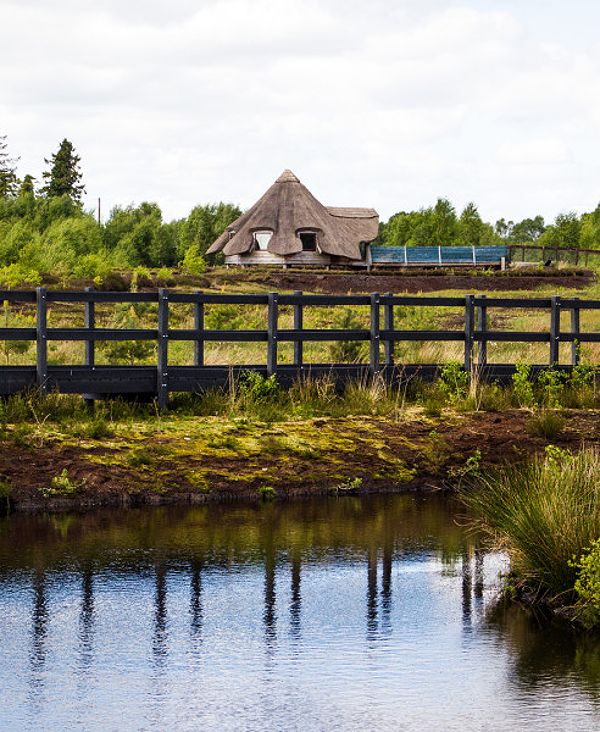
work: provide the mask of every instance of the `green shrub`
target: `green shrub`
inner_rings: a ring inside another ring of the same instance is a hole
[[[268,377],[262,376],[259,372],[247,370],[241,372],[238,383],[238,395],[243,399],[256,403],[262,403],[276,401],[281,395],[281,389],[274,374]]]
[[[575,583],[575,590],[577,594],[580,611],[580,617],[585,625],[592,626],[600,623],[600,538],[591,544],[581,556],[572,560],[571,566],[578,571],[578,577]]]
[[[531,378],[531,366],[527,364],[517,363],[515,372],[512,377],[512,393],[514,400],[519,407],[533,407],[536,403],[533,385]]]
[[[263,501],[271,500],[277,497],[277,492],[272,486],[264,485],[258,488],[259,495]]]
[[[459,362],[449,362],[442,368],[437,385],[439,392],[444,398],[447,403],[454,405],[467,398],[469,389],[469,382],[470,376]]]
[[[199,245],[192,245],[186,251],[181,264],[182,269],[187,273],[194,276],[198,276],[202,274],[206,271],[206,263],[201,253]]]
[[[44,497],[63,496],[70,496],[75,494],[81,490],[85,485],[85,481],[75,481],[71,479],[66,468],[64,468],[59,475],[55,476],[51,480],[51,486],[47,488],[42,488],[41,492]]]
[[[39,286],[42,282],[42,278],[40,273],[33,268],[19,263],[14,263],[0,268],[0,283],[7,288],[11,288],[22,285]]]
[[[585,449],[574,455],[550,445],[544,456],[535,458],[527,464],[509,467],[483,477],[473,486],[463,486],[458,494],[474,515],[476,526],[509,554],[513,571],[533,590],[554,596],[566,592],[565,599],[574,598],[577,573],[571,562],[573,557],[580,557],[600,535],[600,451],[595,448]]]
[[[550,408],[555,409],[561,406],[561,400],[565,386],[567,375],[563,372],[554,369],[543,369],[539,374],[537,380],[537,384],[541,392],[541,403]]]

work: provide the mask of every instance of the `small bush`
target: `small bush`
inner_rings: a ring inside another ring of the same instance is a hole
[[[267,377],[262,376],[259,372],[246,370],[241,372],[238,384],[238,395],[243,399],[256,403],[274,402],[281,396],[281,389],[274,375]]]
[[[277,492],[273,487],[268,485],[258,487],[258,491],[259,495],[263,501],[271,500],[277,497]]]
[[[85,485],[85,481],[73,481],[70,477],[66,468],[64,468],[59,475],[55,476],[51,479],[51,486],[47,488],[42,488],[41,492],[44,497],[61,496],[68,496],[73,495],[80,491]]]
[[[454,405],[467,398],[469,390],[469,375],[460,363],[456,362],[450,362],[444,366],[440,374],[437,386],[439,392],[445,399],[447,403]]]
[[[566,420],[562,415],[555,411],[547,410],[541,410],[530,418],[526,423],[526,428],[529,434],[549,440],[555,440],[563,431],[566,424]]]
[[[561,406],[561,399],[565,386],[566,374],[555,369],[543,369],[539,375],[537,381],[538,386],[541,392],[541,403],[550,408],[555,409]]]
[[[181,263],[182,269],[187,273],[194,276],[198,276],[202,274],[206,271],[206,263],[201,253],[198,245],[191,245],[186,252]]]
[[[600,623],[600,538],[594,541],[578,559],[574,558],[570,564],[579,572],[575,585],[580,611],[580,618],[586,626],[592,626]]]
[[[512,377],[512,396],[518,407],[533,407],[536,403],[533,385],[531,378],[531,367],[527,364],[516,364],[516,371]]]

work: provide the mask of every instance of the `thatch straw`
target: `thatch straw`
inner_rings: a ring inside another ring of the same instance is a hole
[[[253,232],[268,230],[274,232],[268,244],[268,251],[283,256],[302,251],[302,243],[298,235],[298,231],[310,231],[316,233],[318,249],[325,254],[356,260],[361,260],[360,243],[374,240],[378,233],[378,214],[374,209],[362,208],[342,208],[326,207],[317,200],[290,170],[286,170],[258,201],[247,211],[229,226],[208,250],[209,255],[223,250],[226,256],[244,254],[250,251],[254,245]]]

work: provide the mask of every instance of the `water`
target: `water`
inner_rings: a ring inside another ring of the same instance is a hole
[[[600,643],[564,628],[545,625],[518,608],[493,611],[503,556],[481,551],[457,520],[455,505],[445,499],[387,496],[312,500],[257,506],[176,507],[37,517],[15,516],[0,521],[0,730],[442,730],[594,730],[600,728]]]

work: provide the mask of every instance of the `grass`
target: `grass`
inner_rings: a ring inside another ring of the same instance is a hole
[[[533,459],[529,464],[511,467],[482,478],[476,487],[471,486],[460,490],[462,500],[475,517],[476,526],[490,537],[493,542],[509,554],[513,573],[527,588],[541,598],[561,598],[564,603],[573,602],[577,570],[573,564],[600,535],[600,451],[596,448],[586,448],[575,454],[549,446],[544,456]]]
[[[398,306],[393,309],[397,329],[463,329],[464,309],[460,307]],[[156,328],[157,306],[153,303],[119,304],[97,303],[96,322],[98,328]],[[242,329],[263,329],[266,322],[266,305],[213,304],[205,305],[205,324],[207,328]],[[369,328],[369,307],[326,307],[310,306],[304,309],[304,327],[308,329],[340,327]],[[442,363],[461,359],[462,344],[458,342],[423,342],[398,342],[393,347],[396,360],[402,363]],[[156,364],[155,343],[126,341],[122,342],[97,342],[96,364]],[[206,343],[205,348],[206,365],[254,364],[265,363],[267,350],[261,343]],[[489,327],[494,330],[523,330],[549,332],[549,312],[529,308],[517,309],[490,308]],[[368,360],[368,349],[365,343],[351,342],[305,343],[305,362],[364,362]],[[499,342],[487,344],[489,363],[544,363],[548,358],[548,345]],[[48,325],[55,328],[84,327],[84,309],[82,304],[49,303]],[[0,360],[4,365],[35,365],[35,343],[31,341],[7,341],[0,343]],[[204,287],[205,292],[264,292],[266,287],[248,276],[246,281],[222,276],[215,271]],[[35,317],[34,303],[5,303],[0,313],[2,327],[31,327]],[[49,363],[60,365],[84,363],[84,344],[80,342],[53,342],[49,343]],[[600,285],[591,285],[585,290],[545,285],[542,281],[533,295],[541,297],[556,294],[566,297],[600,298]],[[180,329],[192,329],[194,321],[193,308],[188,304],[171,303],[169,311],[170,327]],[[174,341],[169,345],[169,362],[175,365],[193,364],[193,346],[192,342]],[[592,332],[600,330],[600,311],[581,311],[581,330]],[[600,344],[590,343],[581,345],[581,359],[594,363],[600,362]],[[281,306],[279,314],[280,327],[285,330],[293,326],[293,310],[291,306]],[[291,363],[292,344],[280,344],[279,356],[280,363]],[[527,293],[507,290],[485,293],[497,297],[524,297]],[[561,346],[561,360],[570,360],[570,344],[564,342]],[[441,296],[463,296],[465,292],[453,290],[440,291],[435,294]],[[569,330],[569,312],[563,312],[561,319],[562,329]]]

